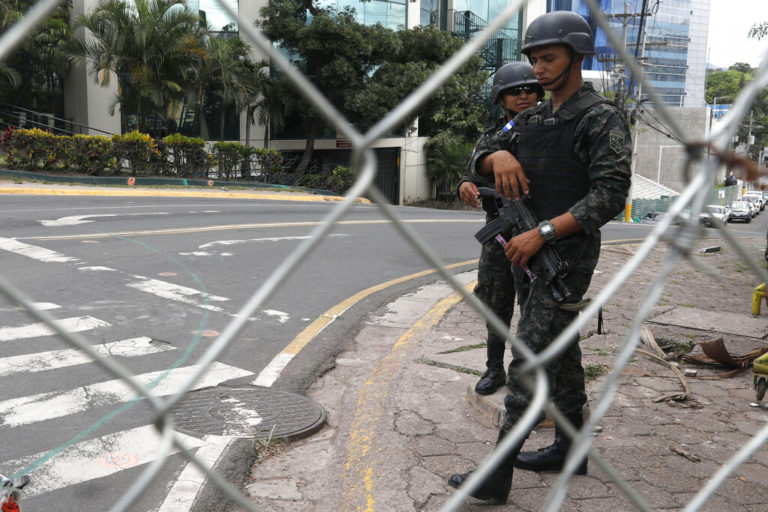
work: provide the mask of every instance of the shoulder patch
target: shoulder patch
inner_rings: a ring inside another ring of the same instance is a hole
[[[625,143],[625,135],[624,131],[619,128],[612,128],[609,133],[609,146],[616,154],[620,154],[624,147]]]

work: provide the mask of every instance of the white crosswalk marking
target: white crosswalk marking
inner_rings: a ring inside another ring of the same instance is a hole
[[[21,255],[44,262],[76,262],[78,258],[69,257],[48,249],[31,245],[12,239],[0,237],[0,249],[15,253]]]
[[[31,373],[68,367],[92,362],[91,358],[78,349],[63,349],[58,350],[0,358],[0,377],[22,373]],[[93,347],[99,354],[105,357],[111,356],[134,357],[162,352],[177,348],[166,343],[153,342],[150,337],[138,337],[129,339],[97,345]]]
[[[32,303],[33,307],[39,310],[48,310],[57,309],[62,307],[56,304],[43,302],[37,303]],[[0,312],[6,312],[25,311],[25,307],[17,306],[15,307],[6,307],[0,308]]]
[[[220,307],[198,302],[197,297],[211,301],[223,302],[230,299],[205,293],[195,289],[155,279],[147,278],[139,276],[133,276],[141,280],[132,283],[128,283],[127,286],[168,299],[193,305],[205,309],[213,311],[223,311]]]
[[[40,322],[23,326],[13,327],[8,326],[4,327],[0,327],[0,341],[7,341],[51,335],[55,333],[47,324]],[[89,330],[100,327],[111,326],[109,322],[103,321],[90,316],[81,316],[56,320],[66,332],[80,332]]]
[[[91,480],[108,476],[124,470],[154,461],[166,453],[158,453],[160,437],[153,426],[148,425],[80,442],[69,447],[55,457],[38,466],[32,474],[33,483],[23,490],[24,498],[45,493]],[[16,460],[0,463],[0,467],[9,469],[5,474],[10,474],[45,456],[45,451]],[[204,445],[203,440],[177,433],[178,437],[187,448],[193,449]],[[103,451],[109,446],[109,451]]]
[[[130,401],[136,396],[134,391],[119,379],[84,386],[63,392],[52,392],[26,396],[0,402],[0,420],[4,426],[20,426],[56,418],[85,411],[91,407],[108,405]],[[165,376],[150,392],[155,396],[163,396],[172,394],[178,390],[199,367],[190,366],[171,370],[167,372],[159,371],[137,375],[135,380],[146,386],[165,374]],[[198,389],[215,386],[226,380],[252,375],[252,372],[214,362],[202,378],[198,380],[193,389]]]

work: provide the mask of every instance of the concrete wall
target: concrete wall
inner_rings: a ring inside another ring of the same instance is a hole
[[[250,124],[250,130],[247,129],[246,123],[248,123],[247,112],[242,112],[240,118],[240,143],[256,147],[265,147],[264,140],[266,130],[266,126],[254,122]],[[238,15],[252,23],[259,18],[259,12],[261,8],[267,4],[267,0],[251,0],[247,2],[242,1],[238,2]],[[257,61],[264,59],[265,54],[255,47],[249,38],[241,30],[239,35],[241,39],[250,45],[253,51],[253,58]],[[248,140],[246,140],[246,131],[249,131]]]
[[[678,192],[682,191],[685,186],[685,180],[682,170],[688,154],[680,143],[664,134],[670,130],[654,119],[662,120],[661,116],[651,109],[647,111],[642,117],[649,122],[640,122],[637,137],[637,145],[635,167],[635,173],[662,184]],[[678,108],[669,109],[675,119],[682,127],[688,137],[694,140],[701,140],[706,136],[709,130],[709,108]],[[694,166],[691,172],[697,172],[700,167]],[[723,175],[718,177],[719,183],[724,179]],[[660,129],[661,133],[653,127]]]
[[[100,87],[93,78],[88,76],[85,64],[81,63],[72,67],[65,80],[64,88],[65,92],[65,117],[85,126],[112,133],[121,133],[120,116],[119,106],[115,108],[115,114],[110,116],[109,111],[117,96],[117,80],[113,74],[109,87]],[[90,11],[96,4],[98,0],[73,0],[71,19]],[[97,135],[103,133],[92,129],[88,134]]]
[[[426,153],[423,148],[429,137],[406,137],[402,146],[401,153],[400,186],[400,205],[404,204],[433,198],[435,195],[435,188],[428,178],[426,172]]]

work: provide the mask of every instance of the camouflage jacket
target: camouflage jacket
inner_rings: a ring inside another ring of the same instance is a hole
[[[600,227],[612,219],[624,209],[631,178],[631,139],[625,115],[612,103],[603,103],[594,106],[579,120],[574,132],[574,156],[586,164],[590,182],[590,192],[569,209],[581,226],[585,234],[595,234]],[[468,176],[471,181],[488,179],[477,174],[477,163],[480,158],[499,150],[506,150],[515,155],[515,143],[511,133],[525,128],[518,124],[508,132],[497,131],[479,140],[468,169]],[[541,115],[543,119],[559,116],[553,113],[551,100],[547,100],[517,116],[515,120],[519,123],[523,116]],[[561,109],[576,101],[581,95],[589,94],[594,90],[590,84],[586,84],[561,105]]]
[[[490,147],[494,147],[495,142],[498,138],[509,137],[509,133],[502,130],[507,123],[506,117],[501,116],[493,122],[486,125],[483,132],[475,144],[472,155],[468,163],[468,169],[457,185],[456,192],[460,199],[459,191],[462,183],[469,181],[478,186],[489,186],[493,187],[494,181],[493,176],[479,176],[474,171],[477,159],[492,152],[486,149]],[[479,154],[480,150],[483,153]]]

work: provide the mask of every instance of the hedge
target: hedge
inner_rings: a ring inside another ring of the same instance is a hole
[[[173,134],[161,139],[154,139],[147,134],[136,131],[109,137],[85,135],[54,135],[39,129],[16,129],[8,128],[0,138],[0,143],[7,155],[7,166],[18,170],[39,171],[77,172],[95,176],[115,174],[128,170],[131,176],[169,176],[199,178],[208,178],[212,169],[218,165],[218,178],[229,179],[234,178],[251,179],[254,169],[262,181],[270,182],[283,176],[283,161],[280,153],[272,149],[247,147],[240,144],[219,142],[213,145],[213,155],[208,152],[202,139]]]

